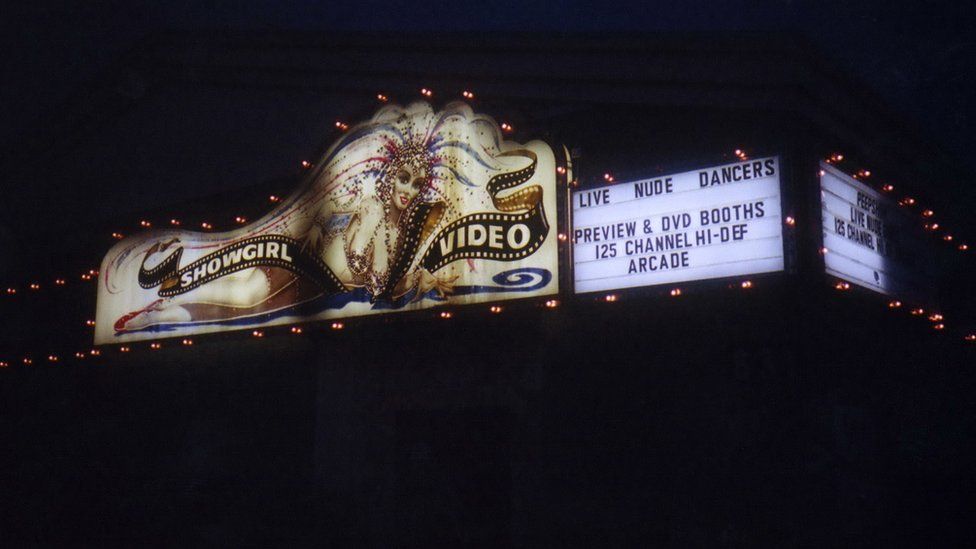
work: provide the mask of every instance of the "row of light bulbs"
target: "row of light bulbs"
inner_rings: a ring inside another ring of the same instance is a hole
[[[911,316],[919,317],[923,317],[930,321],[932,329],[939,331],[945,330],[946,326],[944,322],[945,318],[943,314],[936,312],[928,311],[922,306],[907,307],[901,300],[894,299],[887,302],[887,306],[891,311],[907,310]],[[835,289],[842,292],[849,291],[851,287],[850,283],[842,280],[838,280],[832,285]],[[963,339],[967,341],[976,341],[976,332],[964,335]]]
[[[927,208],[923,208],[920,213],[921,217],[927,222],[923,224],[923,229],[934,234],[941,229],[945,229],[939,223],[930,221],[935,214],[934,210]],[[850,176],[856,180],[864,181],[871,177],[872,171],[865,169],[860,169]],[[825,159],[825,162],[832,165],[836,165],[842,162],[845,158],[843,154],[839,153],[833,153]],[[910,196],[905,196],[897,201],[898,205],[902,207],[911,207],[917,204],[916,199]],[[895,187],[889,183],[877,185],[879,189],[886,193],[894,193]],[[942,240],[946,242],[955,242],[955,236],[947,232],[942,235]],[[956,245],[957,250],[964,252],[970,248],[966,242],[961,242]],[[818,175],[823,176],[825,172],[821,169]]]
[[[79,360],[101,356],[101,350],[96,348],[88,351],[75,352],[74,357]],[[548,299],[541,303],[545,308],[552,309],[558,308],[561,302],[557,299]],[[454,313],[449,310],[440,310],[437,315],[441,319],[448,320],[454,317]],[[259,339],[264,338],[266,334],[265,329],[256,329],[251,332],[251,337]],[[330,324],[330,329],[336,331],[345,329],[345,323],[336,321]],[[488,310],[493,314],[501,314],[505,309],[499,305],[491,305]],[[304,333],[304,328],[300,326],[291,326],[289,332],[294,335],[300,335]],[[603,299],[609,303],[616,302],[620,297],[616,294],[606,294]],[[50,353],[47,357],[48,362],[55,363],[60,362],[60,355]],[[149,344],[149,350],[161,350],[163,346],[161,342],[156,341]],[[133,351],[133,347],[129,345],[118,346],[119,353],[128,353]],[[671,289],[669,293],[673,298],[683,294],[681,288],[676,287]],[[180,341],[182,346],[194,346],[194,340],[190,338],[185,338]],[[33,364],[33,360],[29,355],[21,359],[22,364],[29,366]],[[741,283],[741,288],[752,288],[752,281],[746,280]],[[0,361],[0,368],[9,367],[10,363],[6,361]],[[86,326],[95,327],[95,321],[87,319]]]
[[[100,356],[101,351],[96,349],[86,352],[75,352],[75,358],[84,359],[90,356]],[[548,299],[541,304],[546,308],[553,309],[560,305],[560,301],[556,299]],[[611,293],[603,296],[602,300],[608,303],[618,302],[620,295]],[[442,319],[450,319],[454,316],[451,310],[441,310],[437,316]],[[678,297],[684,294],[680,287],[674,287],[669,290],[670,297]],[[251,331],[252,338],[265,338],[265,332],[262,328]],[[750,289],[754,286],[752,280],[744,280],[737,284],[743,289]],[[300,326],[292,326],[289,330],[291,334],[300,335],[304,333],[304,328]],[[489,312],[493,314],[499,314],[503,312],[503,307],[499,305],[493,305],[489,307]],[[332,322],[329,328],[333,330],[343,330],[346,325],[342,322]],[[162,348],[162,342],[152,342],[149,346],[150,350],[158,350]],[[180,341],[183,346],[192,346],[195,342],[189,338],[185,338]],[[132,351],[132,347],[127,345],[119,346],[119,352],[127,353]],[[59,362],[59,355],[48,355],[49,362]],[[88,320],[84,323],[89,327],[95,327],[95,320]],[[26,356],[22,362],[27,365],[32,364],[32,359]],[[9,366],[8,362],[0,362],[0,367]],[[735,284],[728,287],[735,287]]]
[[[153,223],[148,220],[144,219],[139,221],[139,227],[143,229],[149,229],[153,227]],[[234,223],[238,225],[244,225],[248,220],[246,217],[238,215],[233,218]],[[183,223],[179,218],[171,218],[168,223],[172,227],[181,227]],[[212,230],[215,226],[207,221],[202,221],[200,224],[200,228],[204,230]],[[126,236],[120,232],[111,233],[112,238],[119,240],[123,239]],[[280,198],[275,195],[269,195],[269,201],[273,203],[279,202]]]
[[[91,269],[81,274],[80,279],[85,282],[93,280],[98,277],[99,272],[95,269]],[[18,296],[20,288],[11,285],[5,288],[2,295],[11,296]],[[43,289],[45,287],[39,282],[35,281],[30,283],[26,286],[26,289],[31,292],[37,292]],[[59,277],[52,280],[52,285],[55,287],[65,287],[68,283],[68,279]]]
[[[907,309],[912,316],[925,317],[930,323],[932,329],[938,331],[945,330],[944,315],[937,312],[928,312],[922,307],[906,307],[901,300],[890,300],[887,305],[889,309],[896,310]],[[75,352],[74,357],[79,360],[101,356],[102,351],[97,349]],[[729,284],[729,288],[740,288],[747,291],[755,287],[752,280],[746,279],[736,283]],[[620,294],[610,293],[597,298],[607,303],[617,303],[620,299]],[[540,303],[544,308],[555,309],[562,303],[557,299],[548,299]],[[839,291],[849,291],[851,287],[850,283],[839,279],[833,286]],[[668,290],[668,295],[676,298],[684,295],[683,288],[675,286]],[[440,310],[437,314],[438,318],[446,320],[453,318],[454,314],[451,310]],[[305,328],[297,325],[289,327],[289,333],[296,335],[301,335],[305,333]],[[333,332],[345,329],[345,323],[337,321],[331,323],[329,327]],[[251,337],[259,339],[264,338],[266,334],[266,329],[256,329],[251,332]],[[155,341],[149,344],[149,350],[153,351],[163,349],[163,343]],[[493,314],[499,314],[503,312],[503,307],[499,305],[491,305],[488,311]],[[133,347],[129,345],[123,345],[117,348],[119,353],[128,353],[133,351]],[[56,363],[60,361],[60,356],[56,354],[50,354],[46,356],[49,363]],[[194,340],[190,338],[183,338],[179,343],[186,347],[194,345]],[[965,334],[963,340],[970,342],[976,342],[976,333]],[[21,361],[24,365],[33,365],[33,359],[29,356],[25,356]],[[0,368],[9,367],[10,363],[6,361],[0,361]],[[94,321],[86,321],[86,325],[94,326]]]
[[[433,90],[427,87],[422,87],[419,91],[420,95],[430,100],[435,95]],[[470,101],[475,100],[475,94],[469,90],[463,90],[458,93],[464,99]],[[504,121],[499,124],[501,130],[506,133],[510,133],[514,131],[514,127],[510,124]],[[375,96],[377,100],[383,104],[389,102],[389,96],[378,92]],[[342,131],[348,130],[349,126],[346,122],[340,121],[335,121],[335,127]]]
[[[87,351],[78,351],[73,355],[76,360],[83,360],[101,356],[103,350],[95,348]],[[266,335],[268,329],[254,329],[249,336],[256,339],[263,339]],[[301,335],[305,333],[305,327],[298,325],[290,326],[288,334]],[[329,324],[329,329],[333,331],[340,331],[346,328],[345,322],[336,321]],[[454,313],[449,310],[440,310],[437,314],[437,318],[448,320],[454,317]],[[560,302],[554,299],[550,299],[542,302],[542,306],[550,309],[558,307]],[[152,351],[161,350],[164,344],[159,341],[149,342],[148,349]],[[129,353],[135,350],[132,344],[118,346],[118,353]],[[54,363],[61,362],[60,354],[46,354],[47,362]],[[499,305],[492,305],[487,310],[492,314],[501,314],[505,309]],[[190,338],[184,338],[180,340],[180,345],[187,347],[194,345],[194,340]],[[34,361],[31,356],[25,356],[19,362],[27,366],[33,365]],[[8,361],[0,361],[0,368],[6,368],[12,364]],[[88,320],[85,324],[91,327],[95,325],[94,321]]]

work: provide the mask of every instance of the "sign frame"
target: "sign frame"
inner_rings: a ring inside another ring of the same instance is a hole
[[[626,177],[616,177],[623,184],[718,168],[729,165],[771,158],[777,159],[779,175],[779,203],[781,222],[788,216],[793,218],[793,225],[781,223],[782,253],[782,269],[755,273],[685,280],[645,285],[581,291],[577,288],[573,239],[573,232],[576,220],[570,203],[569,264],[573,271],[568,291],[575,296],[623,295],[635,297],[667,295],[673,289],[698,291],[707,289],[729,287],[730,282],[778,280],[797,272],[797,231],[801,229],[795,218],[794,208],[796,192],[794,186],[792,155],[777,149],[769,149],[775,152],[753,154],[733,160],[727,155],[699,156],[696,160],[659,164],[653,169],[630,169],[625,172]],[[604,183],[587,185],[568,194],[570,202],[576,192],[599,189],[608,185]]]
[[[484,146],[485,155],[493,150],[496,173],[491,171],[492,167],[485,163],[469,162],[466,166],[474,165],[476,170],[488,170],[488,175],[482,175],[485,181],[472,178],[469,182],[476,183],[480,180],[498,212],[493,211],[490,204],[465,209],[472,198],[457,203],[455,216],[442,216],[443,222],[429,222],[417,226],[417,236],[406,240],[407,244],[417,242],[417,252],[405,252],[395,257],[397,262],[413,258],[408,266],[415,264],[427,267],[429,261],[431,272],[435,272],[443,266],[464,261],[469,258],[486,260],[484,274],[465,279],[473,290],[458,294],[462,301],[429,302],[424,298],[424,304],[400,308],[394,305],[390,310],[361,312],[349,310],[343,305],[335,309],[336,313],[290,314],[255,322],[247,321],[242,325],[232,325],[222,321],[210,323],[205,316],[202,323],[182,323],[189,329],[161,330],[152,328],[132,333],[138,336],[117,338],[119,331],[115,331],[115,337],[106,337],[106,325],[110,331],[114,321],[99,308],[97,326],[104,328],[95,334],[95,345],[123,344],[138,341],[204,335],[274,327],[280,325],[290,325],[332,321],[373,316],[384,316],[391,311],[401,314],[432,312],[448,307],[459,307],[523,301],[563,295],[564,269],[563,250],[558,235],[565,222],[561,211],[562,195],[566,192],[565,175],[558,172],[555,167],[569,161],[560,159],[560,153],[566,151],[541,140],[509,141],[493,118],[488,115],[474,112],[465,102],[454,102],[434,110],[427,102],[416,102],[405,106],[389,105],[379,110],[373,117],[350,129],[346,134],[354,135],[365,125],[376,123],[385,128],[391,124],[391,118],[379,119],[383,114],[392,109],[407,111],[426,108],[439,121],[432,121],[426,139],[435,145],[454,146],[447,136],[431,138],[432,132],[448,125],[442,120],[455,120],[461,117],[468,130],[460,130],[453,135],[464,136],[463,131],[471,131],[471,139],[489,140]],[[284,255],[287,246],[289,260],[299,251],[294,239],[275,238],[268,242],[257,242],[261,237],[253,238],[254,244],[240,238],[248,228],[274,221],[283,209],[294,208],[297,201],[322,174],[325,162],[319,162],[292,194],[265,216],[244,227],[223,233],[197,233],[177,230],[155,231],[126,239],[115,245],[106,255],[102,265],[102,274],[109,272],[113,257],[148,255],[145,245],[139,248],[140,242],[152,236],[158,244],[169,237],[186,236],[188,240],[198,238],[216,242],[210,249],[240,255],[270,254],[272,249],[280,256],[271,258],[277,260]],[[180,294],[184,282],[190,292],[224,276],[212,255],[191,254],[189,258],[181,260],[177,252],[162,260],[148,263],[144,256],[139,272],[139,284],[144,289],[158,289],[162,298]],[[463,248],[465,242],[459,234],[471,225],[480,223],[485,230],[507,221],[510,230],[501,236],[488,232],[485,253],[477,256],[464,255],[474,244],[473,237],[468,243],[468,248]],[[305,279],[302,275],[316,268],[315,262],[306,260],[287,266],[289,271],[297,274],[296,279]],[[504,280],[499,279],[503,274],[539,270],[531,267],[541,260],[549,271],[548,276],[538,275],[528,280],[524,274],[510,275]],[[533,229],[535,209],[544,208],[543,218],[549,220],[547,229],[544,223]],[[377,292],[392,289],[392,281],[376,289],[365,288],[377,299],[389,299]],[[513,249],[490,250],[486,249],[497,239]],[[313,282],[334,285],[337,279],[323,276]],[[520,257],[533,257],[538,250],[542,255],[531,263],[521,263]],[[432,156],[434,162],[450,162],[451,158],[442,154]],[[344,141],[340,136],[327,152],[339,149]],[[418,134],[411,130],[396,134],[416,139]],[[539,243],[521,247],[530,238],[542,237]],[[457,174],[458,167],[448,166],[442,172]],[[488,281],[491,276],[498,288],[494,289],[484,286]],[[100,297],[105,289],[101,286],[109,277],[100,276]],[[203,270],[198,277],[196,271],[214,265],[213,272]],[[451,236],[454,247],[437,245],[449,241]],[[494,150],[491,146],[491,128],[494,128]],[[437,166],[432,163],[426,171],[430,174]],[[411,150],[412,143],[404,143],[404,150]],[[413,214],[419,209],[415,207],[404,211]],[[399,264],[391,261],[388,266],[393,269]],[[252,265],[248,264],[237,270],[249,269]],[[181,249],[182,244],[167,244]],[[513,266],[506,269],[498,266],[503,264]],[[235,272],[232,268],[226,273],[231,276]],[[160,257],[165,248],[157,249]],[[511,253],[503,257],[503,252],[524,252]],[[241,318],[256,318],[249,314]],[[347,249],[344,255],[348,258],[350,253]],[[486,282],[477,282],[481,276]],[[463,176],[472,174],[461,172]]]
[[[929,263],[936,262],[938,251],[927,242],[925,232],[915,223],[915,219],[901,208],[894,198],[855,178],[830,163],[820,159],[818,163],[818,172],[815,181],[816,199],[811,201],[811,208],[815,209],[819,223],[811,223],[811,230],[816,231],[816,240],[820,254],[820,273],[828,281],[843,281],[863,291],[887,300],[894,299],[908,300],[933,306],[937,300],[937,273],[919,271],[916,275],[919,279],[927,279],[928,284],[919,284],[912,288],[900,291],[883,289],[880,285],[859,279],[854,275],[829,267],[827,263],[832,260],[832,251],[838,257],[827,240],[827,208],[823,184],[824,177],[828,175],[880,202],[890,211],[892,216],[900,220],[896,225],[899,230],[904,229],[909,238],[915,240],[919,247],[919,252],[931,255]],[[904,265],[896,265],[900,268]]]

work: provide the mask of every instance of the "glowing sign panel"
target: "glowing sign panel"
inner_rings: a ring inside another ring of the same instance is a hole
[[[576,292],[580,293],[781,271],[784,267],[781,209],[779,158],[770,157],[648,179],[623,183],[573,193],[573,236]]]
[[[827,273],[850,281],[860,286],[888,295],[920,298],[927,294],[924,270],[932,262],[926,259],[927,250],[921,240],[918,228],[912,226],[911,220],[899,211],[894,202],[877,191],[845,174],[829,164],[821,162],[821,184],[823,244],[826,251],[824,258]]]
[[[267,326],[313,320],[421,309],[446,303],[463,304],[558,293],[556,229],[555,162],[551,148],[540,140],[522,144],[504,140],[498,123],[458,102],[437,113],[425,102],[405,107],[390,105],[378,111],[370,121],[347,128],[299,189],[263,218],[231,232],[212,234],[176,230],[148,232],[119,242],[103,259],[98,296],[96,344],[102,344]]]

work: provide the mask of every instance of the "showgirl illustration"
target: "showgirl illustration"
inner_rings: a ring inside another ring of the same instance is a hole
[[[407,228],[403,224],[409,217],[405,214],[420,196],[425,195],[425,201],[434,205],[434,224],[447,203],[438,196],[429,196],[435,171],[438,167],[428,148],[413,142],[389,144],[386,149],[388,155],[377,184],[375,195],[360,197],[353,190],[347,195],[359,201],[352,211],[342,211],[350,207],[339,202],[331,204],[317,213],[304,237],[304,244],[318,253],[333,270],[346,287],[363,287],[374,299],[396,289],[395,295],[401,295],[411,288],[417,289],[416,296],[434,287],[443,295],[450,292],[451,284],[456,278],[435,277],[422,269],[414,269],[411,277],[391,280],[394,260],[401,250]]]
[[[554,245],[546,246],[549,225],[544,200],[554,212],[553,194],[537,183],[539,162],[554,165],[550,148],[538,141],[525,146],[503,141],[497,123],[483,115],[475,115],[466,104],[454,103],[437,113],[425,102],[404,107],[390,105],[380,110],[371,120],[349,129],[328,151],[299,190],[268,215],[248,227],[229,233],[211,235],[169,231],[118,244],[104,260],[98,315],[110,314],[114,336],[159,331],[186,333],[192,327],[228,325],[255,326],[294,320],[422,307],[424,301],[443,301],[457,294],[478,301],[477,295],[537,291],[550,287],[551,269],[512,269],[511,262],[539,256],[541,247],[550,255],[542,263],[555,263]],[[132,288],[131,279],[137,278],[141,289]]]

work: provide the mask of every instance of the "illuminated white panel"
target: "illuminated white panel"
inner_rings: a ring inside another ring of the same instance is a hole
[[[779,158],[770,157],[575,192],[573,196],[573,241],[576,292],[580,293],[781,271],[784,267]]]
[[[824,257],[826,272],[882,294],[904,296],[919,293],[919,266],[926,262],[913,250],[918,248],[917,229],[911,226],[911,221],[899,212],[897,206],[884,195],[826,163],[821,163],[822,175],[820,179],[822,211],[823,244],[827,251]],[[899,258],[914,257],[916,261],[912,263]]]

